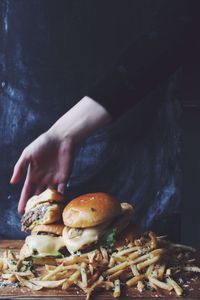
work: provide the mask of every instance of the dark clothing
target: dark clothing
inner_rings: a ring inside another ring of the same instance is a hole
[[[126,111],[132,107],[155,87],[160,82],[169,77],[183,61],[187,54],[189,49],[192,45],[193,36],[195,33],[195,15],[197,11],[197,2],[192,0],[180,0],[170,1],[160,1],[160,7],[152,18],[152,23],[146,30],[144,34],[134,41],[122,55],[116,64],[105,78],[97,83],[93,90],[89,92],[89,96],[103,105],[110,113],[113,117],[117,117],[121,115]]]

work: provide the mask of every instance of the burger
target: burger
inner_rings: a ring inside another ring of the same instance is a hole
[[[20,257],[27,258],[27,257],[40,258],[44,258],[48,257],[51,258],[55,258],[62,257],[62,256],[66,251],[65,243],[64,242],[62,237],[62,233],[64,226],[63,224],[52,224],[50,225],[38,225],[34,227],[30,235],[26,237],[25,242],[23,246],[20,251]]]
[[[21,220],[21,229],[26,232],[32,229],[37,225],[44,224],[51,224],[57,222],[57,223],[61,220],[62,210],[63,195],[62,195],[55,190],[49,188],[39,195],[36,195],[32,197],[28,200],[25,208],[25,212]]]
[[[116,241],[116,237],[128,226],[132,217],[133,207],[127,203],[120,203],[112,196],[106,193],[99,192],[97,193],[91,193],[79,196],[66,205],[62,215],[65,226],[63,230],[63,239],[67,248],[70,253],[73,253],[87,249],[97,244],[104,245],[108,247],[113,247]]]

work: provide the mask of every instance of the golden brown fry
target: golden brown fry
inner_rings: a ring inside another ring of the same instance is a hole
[[[78,270],[76,270],[67,280],[62,286],[62,289],[66,289],[68,288],[75,283],[77,282],[80,277],[80,269]]]
[[[114,288],[113,297],[116,298],[120,297],[121,292],[120,285],[120,280],[118,279],[117,278],[114,282]]]
[[[57,266],[45,264],[45,267],[46,271],[51,271],[55,269],[56,267]]]
[[[108,268],[110,268],[114,266],[116,261],[115,260],[113,256],[111,256],[110,259],[108,266]]]
[[[87,264],[83,262],[84,263],[81,263],[80,271],[81,273],[82,283],[83,287],[87,287],[88,283],[87,278],[87,271],[86,273]]]
[[[41,287],[48,288],[56,288],[63,285],[64,281],[65,283],[67,279],[55,280],[47,280],[49,281],[43,280],[37,280],[36,278],[34,279],[28,280],[32,283],[37,285]]]
[[[148,277],[149,281],[156,286],[159,286],[157,287],[170,291],[174,288],[169,284],[161,281],[160,281],[157,279],[153,277]]]
[[[146,252],[146,248],[139,250],[133,253],[128,256],[130,260],[133,260],[144,254]]]
[[[111,281],[115,279],[120,278],[120,274],[121,275],[125,272],[127,272],[127,270],[125,269],[121,270],[120,270],[112,274],[107,277],[109,281],[110,280]]]
[[[150,277],[152,273],[154,268],[154,263],[153,263],[150,265],[149,266],[147,269],[146,274],[147,278],[149,275]]]
[[[143,274],[139,275],[133,277],[126,282],[126,285],[129,287],[136,285],[138,282],[139,281],[143,280],[145,277],[145,275]]]
[[[134,276],[136,276],[140,275],[136,266],[137,265],[131,264],[130,267],[132,272]]]
[[[144,269],[145,268],[154,263],[158,262],[160,259],[160,257],[158,256],[156,256],[152,258],[138,264],[137,265],[137,269],[140,270]]]
[[[120,270],[124,269],[129,266],[130,263],[127,261],[124,262],[119,264],[111,268],[106,270],[104,273],[104,275],[109,275],[114,273]]]
[[[93,283],[93,285],[89,288],[87,289],[86,300],[90,300],[89,299],[92,293],[95,289],[97,287],[101,284],[104,280],[103,276],[100,276],[97,281]]]
[[[100,246],[100,248],[103,258],[105,261],[106,262],[108,262],[109,259],[107,251],[104,247]]]
[[[18,275],[16,275],[16,276],[18,280],[21,284],[23,286],[30,288],[32,290],[37,291],[42,289],[42,286],[41,286],[34,284],[28,280],[27,280],[22,277]]]
[[[145,286],[143,282],[142,281],[138,281],[137,286],[137,288],[140,293],[144,290]]]
[[[177,284],[178,283],[171,278],[169,276],[166,280],[167,283],[171,285],[174,289],[177,295],[180,296],[183,294],[183,289]]]
[[[150,231],[148,235],[149,235],[150,241],[150,248],[152,249],[156,249],[157,247],[157,238],[155,233],[151,231]]]
[[[130,248],[129,248],[119,251],[115,254],[115,257],[121,256],[134,252],[141,249],[139,248],[141,247],[135,246]]]
[[[157,270],[158,275],[158,279],[162,280],[164,276],[165,272],[166,266],[167,265],[163,264],[162,265],[161,264]]]

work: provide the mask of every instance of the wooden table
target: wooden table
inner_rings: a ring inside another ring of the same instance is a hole
[[[53,289],[43,290],[35,292],[23,287],[18,288],[4,287],[0,287],[0,299],[11,299],[15,298],[20,299],[39,299],[46,300],[44,299],[58,300],[58,299],[62,300],[66,299],[67,300],[81,300],[85,299],[85,295],[77,288],[72,288],[66,291],[62,291],[61,289]],[[153,298],[168,300],[174,299],[175,300],[182,299],[178,297],[173,293],[170,296],[162,291],[158,293],[156,292],[145,291],[140,293],[134,288],[129,288],[127,292],[123,296],[119,298],[120,300],[124,299],[128,300],[133,299],[149,300]],[[0,240],[0,253],[5,249],[11,249],[14,251],[18,251],[21,247],[24,241],[20,240]],[[194,300],[200,299],[200,280],[195,282],[194,282],[190,288],[191,289],[188,293],[184,298]],[[94,294],[94,296],[90,299],[113,300],[113,298],[110,292],[103,292],[99,291],[99,292]]]

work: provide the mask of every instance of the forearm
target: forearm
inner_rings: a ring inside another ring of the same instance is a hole
[[[59,119],[58,119],[48,131],[49,134],[54,136],[61,140],[68,138],[72,138],[74,144],[77,145],[79,144],[86,138],[98,129],[102,127],[111,121],[111,117],[104,107],[93,100],[89,97],[85,96],[74,106]]]

